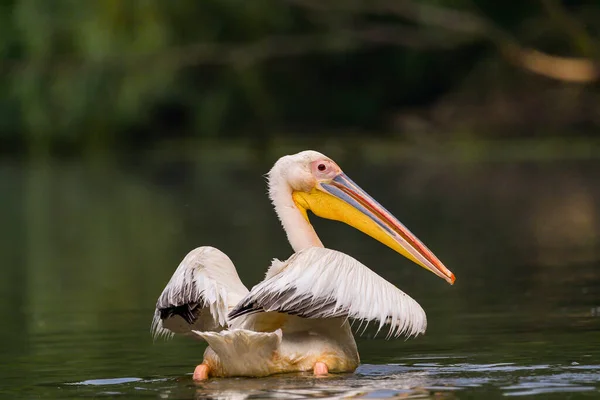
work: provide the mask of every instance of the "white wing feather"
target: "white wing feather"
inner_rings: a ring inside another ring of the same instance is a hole
[[[299,251],[283,263],[275,260],[265,280],[252,288],[251,292],[237,305],[229,315],[230,319],[252,313],[275,311],[307,318],[325,318],[344,317],[367,321],[378,320],[380,329],[386,324],[390,325],[389,336],[416,335],[425,332],[427,324],[425,312],[416,301],[350,256],[330,249],[314,247]]]
[[[220,331],[228,327],[227,313],[248,293],[248,289],[243,285],[232,262],[224,253],[213,247],[205,246],[190,251],[182,261],[178,267],[158,299],[151,329],[154,337],[161,336],[171,337],[173,333],[190,334],[192,330],[203,331]]]

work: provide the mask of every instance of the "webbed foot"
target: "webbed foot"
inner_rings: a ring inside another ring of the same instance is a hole
[[[204,364],[199,364],[195,369],[193,375],[193,380],[198,381],[200,381],[208,379],[210,370],[209,366]]]
[[[328,375],[328,368],[326,364],[322,362],[319,362],[315,363],[313,370],[314,375],[317,376],[323,376]]]

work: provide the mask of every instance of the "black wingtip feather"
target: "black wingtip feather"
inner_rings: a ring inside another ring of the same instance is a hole
[[[231,320],[241,316],[255,313],[263,311],[262,308],[258,306],[255,302],[253,302],[246,304],[241,304],[237,306],[228,314],[228,318]]]
[[[177,315],[183,318],[188,324],[193,325],[196,321],[198,317],[198,303],[190,303],[177,306],[172,306],[158,309],[160,315],[161,321]]]

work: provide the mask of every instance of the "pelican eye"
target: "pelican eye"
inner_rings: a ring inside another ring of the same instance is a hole
[[[318,170],[322,172],[326,170],[326,165],[322,163],[320,164],[319,164],[317,168],[318,168]]]

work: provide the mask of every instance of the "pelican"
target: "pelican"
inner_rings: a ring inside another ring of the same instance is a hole
[[[350,256],[335,250],[325,248],[309,221],[307,210],[320,217],[344,222],[368,235],[453,285],[455,277],[430,250],[397,219],[348,177],[334,161],[319,152],[309,150],[279,158],[268,174],[268,194],[295,254],[285,261],[273,260],[264,280],[249,290],[243,285],[231,260],[222,251],[208,246],[196,248],[186,255],[158,299],[152,325],[153,336],[180,334],[194,337],[208,342],[202,363],[196,367],[193,376],[194,380],[203,380],[213,377],[245,376],[260,377],[280,373],[310,371],[316,376],[354,371],[359,364],[359,355],[349,320],[378,323],[378,331],[388,325],[387,337],[414,336],[425,332],[427,322],[425,312],[415,300]]]

